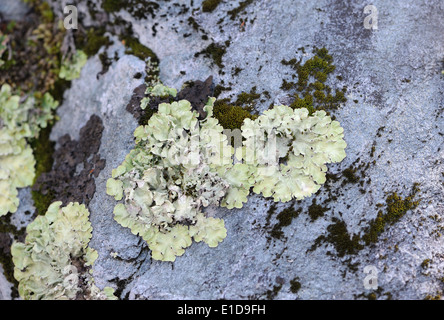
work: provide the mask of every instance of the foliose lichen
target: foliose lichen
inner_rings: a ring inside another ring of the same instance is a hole
[[[127,156],[124,162],[112,172],[112,177],[107,182],[107,193],[123,203],[117,204],[114,210],[115,220],[125,227],[129,227],[134,234],[141,235],[152,251],[152,257],[157,260],[174,261],[194,241],[205,241],[211,247],[216,247],[227,235],[223,220],[206,216],[202,209],[210,205],[220,205],[230,209],[243,207],[251,190],[267,197],[271,196],[277,201],[288,201],[294,198],[301,199],[317,191],[325,181],[326,163],[341,161],[344,157],[346,144],[343,140],[343,130],[337,121],[333,121],[322,110],[309,117],[307,109],[295,109],[285,106],[276,106],[254,120],[245,119],[242,128],[242,146],[235,149],[228,141],[226,132],[213,115],[214,98],[210,98],[204,109],[208,116],[199,121],[199,115],[186,100],[159,104],[157,113],[153,114],[146,125],[139,126],[134,132],[136,147]],[[162,94],[175,94],[175,90],[167,90],[160,85],[147,91]],[[272,154],[277,162],[270,163],[265,154]],[[267,143],[265,147],[256,144],[258,137]],[[146,107],[146,103],[142,102],[142,107]]]
[[[226,179],[218,174],[217,169],[229,164],[232,152],[222,132],[222,128],[211,115],[212,99],[206,108],[208,117],[199,123],[197,111],[191,111],[191,105],[186,99],[170,104],[164,103],[159,105],[158,112],[151,117],[147,125],[138,127],[135,132],[136,148],[129,153],[122,165],[112,171],[112,177],[107,182],[107,193],[119,201],[124,199],[124,203],[119,203],[114,209],[115,219],[122,225],[131,229],[133,233],[141,235],[147,242],[152,251],[152,257],[157,260],[170,261],[183,254],[186,247],[190,246],[193,238],[196,242],[203,241],[213,247],[225,238],[226,232],[223,220],[211,217],[207,217],[201,212],[201,208],[212,204],[218,205],[227,193],[230,186]],[[247,199],[236,193],[230,200],[230,205]],[[215,141],[223,143],[221,154],[211,150],[220,150],[217,145],[210,145]]]
[[[320,186],[326,181],[327,163],[340,162],[346,157],[345,149],[347,145],[343,139],[344,131],[338,121],[333,121],[323,110],[317,111],[310,116],[306,108],[295,109],[282,105],[266,111],[255,120],[245,119],[242,129],[242,134],[245,140],[244,145],[248,162],[257,165],[255,172],[253,191],[266,197],[273,197],[274,201],[287,202],[294,198],[300,200],[311,195],[319,190]],[[260,143],[264,143],[264,152],[257,152]],[[258,131],[264,133],[259,135]]]
[[[17,189],[32,185],[35,175],[35,160],[31,148],[28,144],[27,139],[33,138],[37,137],[41,128],[45,128],[48,122],[54,118],[52,111],[59,105],[48,92],[42,97],[31,97],[22,102],[20,96],[12,94],[11,86],[4,84],[0,90],[0,216],[16,211],[19,204],[18,193]]]
[[[80,50],[77,50],[70,59],[65,59],[62,63],[59,75],[60,78],[69,81],[80,77],[80,73],[83,67],[86,63],[88,58],[87,54]]]
[[[70,300],[79,299],[97,300],[116,299],[113,289],[108,287],[101,291],[95,284],[91,269],[98,256],[98,252],[88,246],[90,240],[92,236],[92,227],[89,221],[89,212],[84,205],[77,203],[71,203],[61,208],[62,202],[55,202],[49,207],[45,216],[40,216],[27,226],[27,235],[24,243],[20,242],[14,242],[11,249],[14,265],[14,276],[19,282],[19,293],[22,298],[28,300],[53,300],[57,299]]]

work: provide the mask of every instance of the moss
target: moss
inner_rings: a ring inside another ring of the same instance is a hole
[[[373,157],[375,153],[376,149],[376,143],[375,141],[372,145],[370,155],[370,157]]]
[[[378,213],[377,217],[369,223],[369,226],[365,229],[362,237],[356,235],[350,236],[347,230],[345,222],[337,218],[333,218],[331,225],[327,227],[328,236],[319,236],[309,251],[313,251],[322,244],[320,243],[327,242],[333,244],[339,257],[342,257],[347,254],[355,254],[364,248],[364,245],[369,245],[377,242],[380,234],[389,226],[394,224],[410,210],[415,208],[419,204],[419,200],[414,201],[413,199],[418,192],[420,191],[417,184],[414,184],[410,193],[407,197],[403,199],[396,194],[395,192],[388,195],[386,199],[386,210],[385,214],[381,209]]]
[[[217,44],[213,42],[203,50],[195,54],[195,58],[202,54],[207,58],[211,58],[216,65],[221,69],[225,68],[224,67],[222,60],[223,56],[226,52],[227,45],[223,45]]]
[[[227,91],[232,90],[232,87],[225,87],[221,85],[216,85],[214,89],[214,97],[218,98],[219,96],[222,92],[223,91]]]
[[[379,235],[384,231],[386,227],[394,224],[400,219],[410,210],[416,208],[420,200],[413,200],[416,195],[419,191],[418,184],[415,183],[412,188],[411,193],[407,197],[403,199],[396,192],[390,193],[386,199],[386,207],[387,205],[386,213],[384,213],[380,210],[378,213],[377,218],[371,222],[363,238],[366,244],[376,243]]]
[[[314,245],[308,251],[312,251],[318,247],[324,241],[328,242],[332,244],[336,250],[338,257],[343,257],[344,255],[355,254],[364,247],[362,245],[360,242],[361,238],[357,235],[350,236],[347,229],[345,222],[337,218],[333,218],[332,224],[327,227],[328,235],[326,236],[322,235],[316,239]]]
[[[40,15],[45,23],[52,23],[54,20],[54,14],[49,4],[45,1],[42,2],[38,1],[40,2],[36,7]]]
[[[253,0],[246,0],[239,3],[239,6],[232,10],[228,11],[228,15],[229,15],[231,20],[235,20],[239,14],[243,12],[246,8],[248,6],[255,1]]]
[[[270,229],[269,233],[271,237],[269,240],[272,238],[277,239],[282,239],[284,235],[282,228],[290,225],[293,219],[299,216],[303,209],[300,208],[296,210],[291,206],[284,209],[275,217],[279,221]],[[271,219],[275,213],[276,209],[276,204],[273,203],[269,208],[266,220],[266,229],[270,226]]]
[[[342,173],[342,174],[345,178],[347,183],[355,183],[359,182],[359,178],[356,175],[357,168],[350,167],[345,169]]]
[[[41,130],[38,138],[31,141],[30,144],[33,150],[34,155],[36,162],[36,173],[34,183],[42,173],[50,172],[53,164],[53,155],[54,151],[55,143],[49,139],[52,126],[48,126],[47,128]],[[49,192],[44,194],[38,190],[33,190],[31,191],[37,215],[41,215],[45,214],[49,206],[54,200],[54,195]]]
[[[214,117],[219,120],[219,124],[220,123],[224,129],[230,129],[232,130],[241,128],[244,119],[248,118],[254,120],[258,116],[251,113],[251,108],[234,105],[229,102],[229,99],[222,99],[215,102],[213,111],[214,113]]]
[[[323,216],[325,212],[329,210],[331,208],[321,206],[316,203],[316,199],[313,199],[312,205],[310,206],[308,210],[308,214],[310,217],[312,222],[319,218]]]
[[[145,60],[150,59],[152,62],[159,63],[159,59],[153,51],[147,47],[141,44],[136,38],[130,36],[126,36],[122,38],[122,39],[127,49],[125,52],[126,54],[130,54],[135,56],[141,59],[141,60]]]
[[[282,284],[278,284],[278,285],[273,286],[272,290],[268,290],[266,293],[266,299],[269,300],[273,300],[278,294],[282,288],[283,285]]]
[[[19,298],[18,289],[18,283],[14,277],[14,265],[12,260],[12,256],[10,251],[10,247],[12,243],[12,239],[21,240],[24,238],[25,232],[25,228],[17,229],[10,221],[12,214],[13,213],[9,213],[0,219],[0,263],[3,269],[3,273],[8,282],[13,285],[11,294],[12,298]]]
[[[261,94],[257,93],[256,91],[256,87],[253,87],[250,92],[250,93],[243,92],[240,94],[239,94],[235,103],[237,105],[250,105],[260,98]]]
[[[238,67],[236,67],[233,72],[233,76],[237,76],[243,69]]]
[[[31,140],[30,144],[33,150],[34,156],[36,160],[35,173],[36,171],[36,178],[42,174],[43,172],[47,172],[51,170],[53,162],[52,153],[53,155],[55,143],[49,139],[52,126],[48,126],[48,127],[41,130],[38,138]]]
[[[120,0],[103,0],[102,3],[102,7],[107,13],[116,12],[123,8],[124,6]]]
[[[199,24],[198,24],[194,18],[195,17],[189,17],[188,20],[187,19],[189,25],[192,26],[195,31],[199,31],[201,28]]]
[[[61,49],[66,30],[55,20],[50,7],[46,2],[40,1],[29,1],[33,8],[29,12],[23,22],[15,25],[10,31],[9,38],[9,45],[11,49],[11,56],[1,70],[7,68],[7,72],[0,72],[0,83],[7,83],[11,85],[13,89],[18,89],[23,92],[28,93],[32,91],[46,92],[53,87],[54,83],[58,78],[62,56]]]
[[[301,287],[301,283],[299,281],[299,277],[298,279],[297,277],[291,280],[290,281],[290,291],[295,294],[299,291]]]
[[[139,125],[148,125],[148,123],[153,114],[157,112],[157,110],[150,107],[149,107],[145,109],[142,115],[139,120]]]
[[[421,268],[423,269],[427,269],[429,266],[431,262],[431,260],[429,259],[425,259],[421,264]]]
[[[202,11],[205,12],[213,12],[217,7],[220,4],[221,0],[204,0],[202,4]]]
[[[106,13],[112,13],[117,12],[123,9],[127,11],[134,17],[138,19],[146,19],[149,17],[154,18],[156,10],[161,6],[159,4],[153,1],[145,0],[102,0],[102,7]]]
[[[102,27],[100,28],[91,28],[84,34],[79,33],[76,37],[76,47],[82,50],[90,57],[94,55],[99,51],[101,47],[111,45],[112,41],[108,37],[104,35],[106,31],[106,29]]]
[[[425,295],[427,296],[423,299],[425,300],[442,300],[442,295],[438,293],[439,294],[433,295]]]
[[[307,108],[311,114],[316,110],[333,110],[338,108],[340,104],[347,101],[345,94],[346,90],[345,86],[342,90],[336,90],[333,96],[331,87],[325,84],[329,76],[335,69],[332,56],[328,54],[328,50],[324,48],[318,49],[315,48],[314,53],[315,55],[303,64],[296,58],[280,61],[284,65],[289,66],[297,72],[291,76],[297,78],[297,82],[290,82],[284,79],[280,88],[287,91],[294,90],[293,96],[294,100],[290,105],[293,108]]]

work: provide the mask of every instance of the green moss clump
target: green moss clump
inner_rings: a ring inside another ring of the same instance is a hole
[[[283,239],[284,233],[282,230],[283,227],[289,226],[294,218],[298,217],[302,210],[301,208],[296,210],[291,206],[284,209],[275,217],[278,221],[272,228],[269,233],[272,238],[277,239]],[[276,210],[276,205],[272,204],[269,209],[266,221],[266,227],[270,226],[270,221]]]
[[[116,12],[123,8],[124,8],[125,5],[121,3],[124,1],[116,0],[103,0],[102,5],[102,7],[107,13]]]
[[[314,50],[315,56],[308,60],[303,64],[295,58],[288,60],[282,60],[281,63],[294,69],[297,73],[293,75],[293,79],[297,77],[297,82],[289,82],[284,79],[281,88],[286,91],[295,90],[293,95],[294,101],[290,106],[293,108],[307,108],[311,114],[318,110],[333,110],[338,108],[340,104],[347,101],[345,96],[346,88],[339,90],[335,90],[334,95],[332,89],[325,83],[331,73],[335,71],[332,57],[325,48]]]
[[[38,138],[33,139],[30,143],[33,150],[34,155],[36,162],[36,173],[34,183],[42,173],[50,172],[53,164],[53,156],[54,151],[55,143],[49,139],[50,133],[53,126],[49,126],[41,130]],[[54,195],[49,192],[47,194],[43,194],[40,190],[31,190],[35,208],[38,215],[42,215],[46,213],[47,209],[54,200]]]
[[[301,287],[301,283],[297,280],[299,280],[297,277],[295,278],[294,279],[290,281],[290,291],[295,294],[299,291]]]
[[[223,65],[222,60],[223,56],[226,52],[227,45],[220,45],[213,42],[207,47],[203,50],[195,54],[195,58],[202,54],[207,57],[212,59],[215,64],[221,69],[225,68],[224,67],[224,63]]]
[[[213,111],[214,112],[214,116],[225,129],[240,129],[245,119],[248,118],[254,121],[258,116],[254,111],[257,100],[261,97],[261,94],[256,92],[256,87],[253,87],[249,93],[245,92],[241,92],[236,98],[234,103],[230,102],[230,99],[226,99],[216,100]],[[231,90],[231,87],[224,87],[219,85],[215,87],[214,97],[218,97],[223,90]]]
[[[213,114],[216,119],[217,119],[224,129],[230,129],[232,130],[241,128],[244,119],[248,118],[253,120],[257,118],[257,115],[252,114],[252,109],[250,108],[231,104],[228,99],[222,99],[216,101],[214,105]]]
[[[337,218],[333,218],[333,223],[327,227],[328,235],[326,236],[322,235],[316,239],[314,245],[308,250],[310,251],[315,250],[323,241],[328,242],[333,244],[339,257],[342,257],[347,254],[355,254],[364,248],[364,245],[369,245],[377,242],[379,235],[384,231],[386,227],[394,224],[410,210],[416,208],[419,203],[419,200],[413,200],[416,194],[420,191],[417,184],[415,183],[412,188],[411,192],[407,197],[403,199],[396,194],[395,192],[390,194],[386,199],[386,204],[387,208],[385,213],[381,210],[379,211],[377,216],[374,220],[370,222],[369,226],[362,237],[356,235],[350,236],[348,232],[344,221]]]
[[[127,10],[132,16],[138,19],[147,19],[150,15],[153,19],[155,16],[155,11],[161,6],[156,2],[148,0],[102,0],[102,7],[106,13],[112,13],[117,12],[123,9]]]
[[[232,10],[228,11],[228,15],[229,15],[231,20],[235,20],[240,13],[245,10],[247,6],[254,2],[254,0],[247,0],[240,2],[238,7]]]
[[[76,38],[76,47],[82,50],[90,57],[94,55],[99,51],[102,46],[108,46],[112,44],[112,43],[108,36],[104,35],[106,31],[105,28],[89,28],[85,35],[79,34]]]
[[[217,7],[220,4],[221,0],[204,0],[202,4],[202,11],[205,12],[213,12]]]
[[[148,125],[148,123],[153,114],[154,114],[158,111],[157,110],[150,107],[149,107],[145,109],[142,115],[139,120],[139,125]]]
[[[367,245],[376,242],[380,233],[384,231],[387,225],[392,225],[400,219],[410,210],[416,208],[420,200],[413,200],[416,195],[420,190],[417,183],[415,183],[412,188],[411,192],[406,198],[402,199],[396,192],[392,193],[386,198],[386,203],[387,207],[385,215],[382,211],[379,211],[377,217],[370,225],[366,233],[363,237],[363,239]]]
[[[159,63],[159,59],[153,51],[147,47],[143,45],[136,38],[129,36],[127,36],[122,39],[124,42],[127,49],[125,53],[133,55],[141,59],[141,60],[145,60],[150,59],[152,62]]]
[[[323,216],[325,212],[329,210],[329,208],[321,206],[316,203],[316,199],[313,199],[312,205],[310,206],[308,210],[308,214],[310,217],[312,222],[319,218]]]
[[[357,170],[351,166],[349,168],[345,169],[342,173],[343,175],[346,179],[346,183],[357,183],[359,182],[359,178],[356,176],[356,172]]]
[[[359,250],[363,249],[363,245],[360,242],[361,238],[357,235],[350,237],[345,222],[337,218],[333,218],[333,223],[327,227],[328,235],[326,236],[322,235],[315,240],[315,244],[308,250],[311,251],[319,246],[321,242],[325,241],[331,243],[335,248],[337,252],[338,257],[342,257],[347,254],[356,254]]]
[[[427,269],[429,266],[431,262],[431,260],[429,259],[425,259],[421,264],[421,268],[423,269]]]
[[[239,94],[235,103],[235,105],[251,105],[257,100],[260,98],[261,94],[256,92],[256,87],[253,87],[250,92],[250,93],[243,92],[240,94]]]
[[[219,96],[222,92],[223,91],[227,91],[232,90],[232,87],[225,87],[221,85],[216,85],[214,89],[214,97],[218,98]]]
[[[37,7],[36,7],[40,15],[45,23],[52,23],[54,20],[54,14],[50,6],[46,1],[41,2],[37,2],[36,0]]]

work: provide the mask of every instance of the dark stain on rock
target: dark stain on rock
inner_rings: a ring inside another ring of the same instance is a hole
[[[141,100],[146,96],[145,93],[147,86],[143,84],[134,89],[133,94],[126,108],[127,111],[133,115],[140,125],[146,125],[151,116],[156,112],[159,104],[162,103],[170,103],[181,100],[186,100],[190,102],[193,109],[199,113],[199,118],[203,120],[206,116],[206,113],[203,109],[208,101],[208,99],[214,95],[213,77],[209,76],[205,81],[195,80],[197,81],[188,81],[181,91],[178,92],[176,98],[170,97],[165,98],[157,97],[151,97],[147,107],[144,111],[140,106]]]
[[[54,163],[51,171],[40,175],[32,189],[34,191],[46,195],[50,194],[58,201],[62,201],[64,206],[71,202],[78,202],[88,206],[96,191],[95,180],[105,165],[106,160],[101,158],[98,153],[100,147],[102,134],[104,127],[101,118],[93,114],[84,127],[81,128],[80,133],[79,140],[72,140],[68,134],[61,137],[58,142],[59,146],[54,153]]]

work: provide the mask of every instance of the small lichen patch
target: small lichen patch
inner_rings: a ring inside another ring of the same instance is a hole
[[[89,213],[85,206],[77,203],[71,203],[62,208],[62,202],[55,202],[49,207],[47,212],[44,216],[40,216],[27,226],[27,235],[24,243],[20,242],[14,242],[11,248],[12,257],[15,266],[14,271],[14,276],[19,282],[19,292],[21,297],[26,300],[64,299],[75,300],[97,300],[116,299],[111,288],[106,288],[102,291],[95,284],[90,271],[98,255],[96,251],[88,246],[90,240],[92,236],[92,228],[88,218]]]

